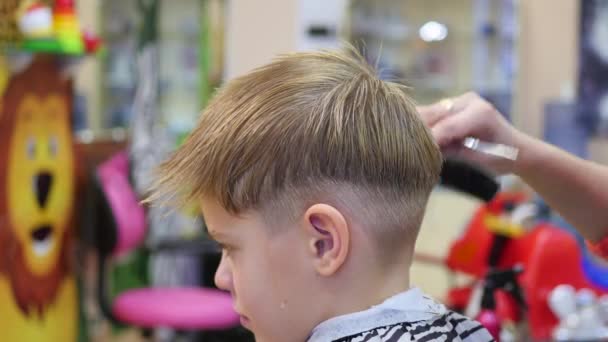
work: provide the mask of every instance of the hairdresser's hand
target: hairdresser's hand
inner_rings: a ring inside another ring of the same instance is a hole
[[[444,100],[428,106],[419,106],[418,110],[424,122],[431,128],[433,136],[446,156],[456,156],[470,161],[494,172],[499,174],[514,173],[517,167],[517,162],[502,158],[495,157],[479,152],[470,150],[461,144],[466,137],[474,137],[488,142],[499,143],[515,147],[521,150],[527,139],[525,135],[514,128],[504,118],[492,105],[475,93],[470,92],[463,95]]]

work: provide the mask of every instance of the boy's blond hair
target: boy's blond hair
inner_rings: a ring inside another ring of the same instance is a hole
[[[161,166],[156,195],[177,195],[182,203],[200,200],[204,197],[216,199],[229,212],[236,214],[249,210],[262,210],[267,217],[295,219],[301,215],[308,205],[322,201],[337,206],[387,249],[406,240],[415,241],[428,197],[439,176],[443,157],[428,130],[418,116],[414,104],[406,94],[406,86],[380,80],[371,66],[352,47],[338,51],[306,52],[284,55],[269,64],[227,83],[216,95],[202,114],[198,125],[182,146]]]

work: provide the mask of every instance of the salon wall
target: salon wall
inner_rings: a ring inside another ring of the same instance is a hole
[[[296,50],[296,27],[298,0],[257,0],[255,1],[230,1],[228,7],[228,14],[226,32],[226,44],[225,79],[230,79],[268,62],[277,54]]]
[[[543,133],[543,106],[547,100],[562,98],[571,100],[575,93],[577,81],[578,55],[579,13],[580,6],[579,1],[573,0],[562,1],[546,0],[537,0],[533,1],[519,1],[520,11],[520,34],[518,38],[519,52],[519,60],[518,79],[515,90],[516,98],[515,102],[514,121],[515,125],[524,131],[540,138]]]
[[[544,104],[549,100],[559,99],[569,101],[574,99],[578,85],[580,1],[572,0],[567,1],[535,0],[535,1],[519,1],[520,10],[519,61],[519,68],[515,91],[515,110],[513,114],[514,124],[520,129],[537,137],[543,137],[544,118],[543,111]],[[608,138],[591,138],[588,146],[590,159],[608,166]]]

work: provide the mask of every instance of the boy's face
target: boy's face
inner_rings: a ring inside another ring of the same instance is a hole
[[[281,233],[274,233],[259,214],[254,212],[236,216],[230,214],[213,200],[202,200],[202,210],[210,235],[222,245],[223,249],[221,262],[215,276],[216,285],[223,290],[230,291],[234,299],[235,310],[239,313],[243,325],[254,333],[258,342],[304,341],[315,326],[320,323],[321,303],[316,303],[315,296],[319,288],[317,275],[307,249],[307,240],[304,233],[295,227],[285,227]]]

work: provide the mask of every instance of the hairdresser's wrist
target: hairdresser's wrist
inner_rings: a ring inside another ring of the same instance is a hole
[[[540,172],[540,168],[542,163],[542,157],[546,154],[548,146],[543,142],[522,132],[516,131],[514,134],[514,146],[519,149],[518,157],[514,163],[512,172],[524,180],[530,177],[534,177],[534,174]]]

